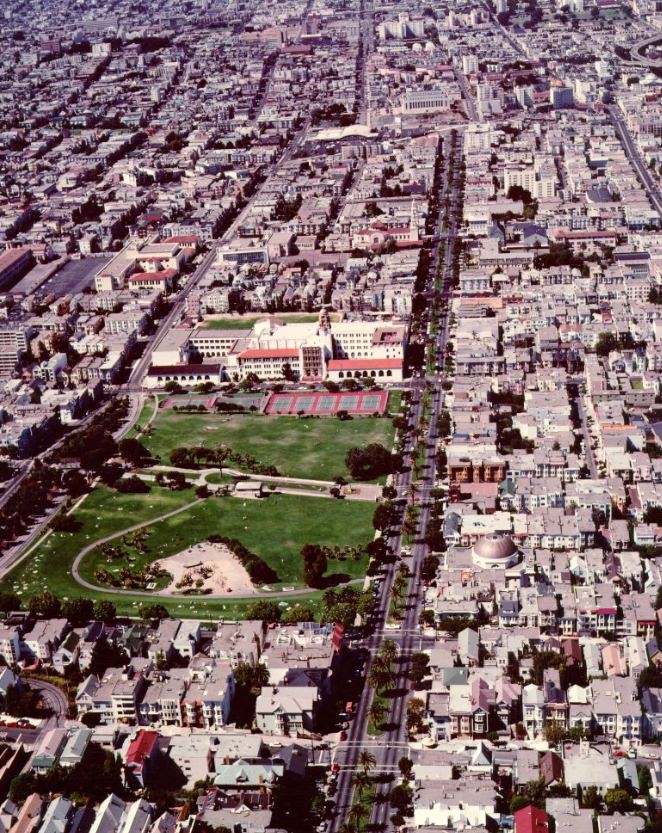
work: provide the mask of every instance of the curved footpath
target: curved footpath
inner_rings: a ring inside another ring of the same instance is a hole
[[[168,519],[190,509],[203,502],[204,498],[196,500],[153,519],[136,524],[101,538],[87,545],[78,553],[73,562],[71,569],[72,576],[77,583],[89,590],[96,592],[118,594],[132,596],[150,596],[189,601],[196,599],[204,600],[213,599],[256,600],[281,596],[303,596],[315,592],[314,588],[307,587],[288,590],[273,590],[269,591],[256,589],[254,593],[248,594],[237,594],[230,592],[206,594],[182,594],[170,593],[164,590],[150,591],[106,587],[89,582],[80,575],[80,565],[84,557],[94,549],[117,538]],[[359,578],[333,586],[334,588],[363,583],[365,579]]]

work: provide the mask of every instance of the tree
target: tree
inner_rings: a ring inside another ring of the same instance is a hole
[[[368,685],[377,690],[383,690],[392,685],[395,678],[390,662],[381,657],[375,657],[371,665],[367,679]]]
[[[5,614],[20,609],[21,605],[19,597],[10,592],[0,592],[0,612]]]
[[[429,628],[435,627],[436,623],[436,619],[435,612],[430,609],[426,609],[421,612],[420,617],[420,622],[422,626]]]
[[[638,782],[639,793],[644,796],[647,795],[652,785],[652,777],[650,768],[647,766],[637,766]]]
[[[168,610],[164,605],[157,603],[153,604],[141,605],[140,610],[140,615],[143,620],[160,620],[170,618],[170,614]]]
[[[83,598],[67,599],[62,606],[62,616],[66,618],[75,627],[81,627],[88,623],[93,617],[94,603],[89,599]]]
[[[109,667],[123,667],[128,661],[128,657],[125,651],[120,647],[102,637],[95,642],[92,652],[89,670],[91,674],[95,674],[101,678]]]
[[[81,528],[81,524],[74,516],[69,514],[65,510],[57,513],[49,523],[49,528],[58,533],[73,533],[77,531]]]
[[[239,386],[240,390],[245,391],[249,391],[253,389],[260,381],[258,376],[254,373],[250,373],[240,382]]]
[[[288,381],[296,381],[297,376],[290,363],[289,362],[285,362],[282,368],[282,377]]]
[[[116,488],[118,492],[126,494],[145,494],[150,492],[151,488],[148,482],[135,475],[119,479],[116,484]]]
[[[165,473],[159,473],[157,476],[157,482],[161,482],[170,489],[176,491],[181,491],[186,488],[188,484],[184,472],[174,471],[170,471]]]
[[[407,706],[407,718],[406,716],[407,727],[409,731],[415,734],[421,732],[423,725],[423,716],[425,708],[424,702],[420,698],[412,697]]]
[[[310,608],[304,605],[297,603],[286,611],[286,619],[290,622],[310,622],[315,621],[316,617],[314,611]]]
[[[385,539],[380,536],[370,541],[366,547],[367,554],[378,563],[381,564],[388,558],[388,548]]]
[[[545,740],[552,746],[558,746],[566,737],[567,733],[564,727],[552,721],[546,721],[543,732]]]
[[[75,498],[81,496],[89,491],[89,485],[85,476],[80,470],[75,469],[64,472],[62,479],[62,487],[67,491],[70,496]]]
[[[116,617],[116,607],[112,602],[105,600],[99,600],[94,604],[93,615],[95,619],[100,620],[109,625],[114,624]]]
[[[435,579],[440,562],[439,558],[433,555],[429,555],[424,558],[421,564],[421,570],[420,574],[423,582],[428,583]]]
[[[219,468],[219,472],[222,474],[223,468],[224,463],[231,453],[231,447],[224,445],[216,449],[215,457],[215,461]]]
[[[406,756],[402,756],[398,762],[398,766],[402,775],[406,779],[410,779],[412,774],[413,767],[413,763],[411,759]]]
[[[513,815],[520,810],[525,808],[531,805],[531,801],[528,797],[521,795],[513,795],[509,803],[509,811],[511,815]]]
[[[59,599],[49,591],[44,591],[41,593],[37,594],[31,598],[28,604],[28,608],[31,615],[35,617],[48,618],[55,618],[60,616],[61,608]]]
[[[370,719],[375,726],[379,727],[382,723],[386,715],[386,708],[382,702],[374,699],[370,707],[369,714]]]
[[[118,445],[119,452],[122,457],[133,465],[139,465],[151,457],[150,453],[146,447],[137,439],[129,437],[121,440]]]
[[[324,574],[327,568],[327,559],[324,550],[320,545],[306,544],[301,548],[301,554],[304,565],[304,580],[308,586],[318,588],[322,587]]]
[[[245,662],[241,662],[234,668],[233,673],[237,686],[245,690],[259,693],[262,687],[269,685],[269,672],[266,666],[262,662],[255,665]]]
[[[278,604],[272,601],[262,600],[249,605],[246,611],[246,618],[252,620],[260,620],[266,623],[271,623],[280,621],[281,617],[281,609]]]
[[[189,448],[183,447],[177,447],[170,452],[169,458],[172,465],[179,468],[188,468],[192,466],[193,462]]]
[[[617,336],[610,332],[602,332],[598,338],[596,345],[596,352],[598,356],[607,357],[609,353],[618,350],[618,341]]]
[[[447,410],[443,409],[440,414],[437,421],[437,426],[439,434],[443,437],[447,437],[451,433],[452,427],[452,422],[450,414]]]
[[[599,810],[603,802],[596,786],[590,785],[582,792],[581,799],[581,807],[587,809]]]
[[[413,791],[407,784],[399,784],[394,787],[390,794],[390,802],[392,807],[404,815],[409,815],[409,809],[412,801]]]
[[[389,501],[378,504],[375,508],[373,516],[373,526],[375,530],[383,531],[395,524],[397,517],[397,513],[394,504]]]
[[[379,443],[372,443],[364,447],[353,447],[348,450],[345,459],[346,465],[353,479],[363,481],[372,480],[384,475],[390,474],[393,470],[393,458],[390,451]]]
[[[357,831],[360,830],[361,821],[366,814],[366,809],[359,803],[352,806],[349,812],[350,821],[354,824]]]
[[[374,755],[366,750],[365,750],[360,753],[358,760],[359,767],[362,767],[363,771],[366,775],[376,766],[376,759]]]
[[[381,644],[378,652],[380,657],[391,663],[395,661],[399,654],[399,649],[397,644],[392,639],[384,639]]]
[[[632,799],[628,792],[621,788],[614,788],[606,791],[605,794],[604,799],[607,809],[613,812],[627,813],[632,807]]]
[[[418,686],[429,672],[429,657],[426,653],[420,652],[412,654],[411,661],[411,665],[409,673],[409,679]]]
[[[369,790],[372,785],[372,781],[370,777],[366,772],[358,771],[352,776],[352,784],[362,798],[364,791]]]

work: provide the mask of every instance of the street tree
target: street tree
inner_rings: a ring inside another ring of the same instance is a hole
[[[358,760],[358,764],[362,767],[363,771],[366,775],[376,766],[376,759],[374,755],[366,750],[365,750],[360,753]]]

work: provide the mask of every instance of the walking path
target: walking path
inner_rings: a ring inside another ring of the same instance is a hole
[[[300,494],[310,496],[328,498],[331,494],[304,487],[320,487],[329,490],[338,484],[332,481],[278,475],[274,476],[243,472],[229,467],[223,467],[222,473],[239,478],[248,479],[285,486],[279,490],[284,493]],[[219,468],[197,469],[181,468],[160,464],[147,468],[140,476],[146,479],[154,480],[154,476],[150,472],[179,472],[184,474],[196,485],[218,486],[218,484],[208,483],[207,479],[210,475],[221,473]],[[375,502],[382,494],[382,485],[373,483],[361,483],[351,485],[351,491],[344,494],[345,499]]]

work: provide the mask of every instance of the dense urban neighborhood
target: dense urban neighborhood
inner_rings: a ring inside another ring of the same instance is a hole
[[[444,833],[662,833],[662,4],[655,0],[440,0],[419,6],[404,0],[249,0],[5,0],[0,9],[0,691],[0,833]]]

